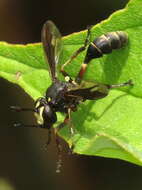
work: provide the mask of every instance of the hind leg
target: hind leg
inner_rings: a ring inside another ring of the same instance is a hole
[[[76,50],[70,58],[62,65],[61,69],[61,73],[62,73],[64,77],[69,76],[67,72],[64,70],[65,66],[66,66],[72,62],[80,53],[84,51],[89,44],[90,42],[90,35],[92,26],[90,26],[86,29],[89,29],[87,31],[87,35],[83,46],[82,46],[77,50]]]

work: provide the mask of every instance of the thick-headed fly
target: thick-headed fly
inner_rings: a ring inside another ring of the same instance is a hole
[[[101,57],[104,54],[111,53],[113,49],[118,49],[122,47],[126,44],[128,39],[127,34],[121,31],[113,32],[108,33],[97,38],[91,43],[89,41],[91,28],[88,28],[87,36],[83,46],[78,49],[69,59],[67,62],[62,65],[60,71],[63,75],[65,79],[64,81],[59,80],[57,74],[57,67],[59,63],[59,58],[62,46],[61,42],[61,35],[59,31],[55,25],[52,21],[47,21],[43,26],[41,34],[41,38],[44,51],[47,62],[49,66],[50,75],[52,80],[52,84],[48,88],[44,97],[40,97],[35,103],[35,108],[22,108],[15,106],[10,107],[16,111],[33,111],[38,117],[38,125],[25,125],[18,123],[14,125],[17,126],[35,127],[44,128],[48,129],[48,144],[50,143],[51,135],[51,130],[53,126],[57,121],[57,117],[56,113],[59,112],[66,114],[64,121],[55,129],[53,128],[55,132],[56,142],[59,154],[59,158],[57,170],[58,173],[61,163],[61,146],[58,139],[57,135],[57,131],[66,125],[70,123],[70,118],[71,112],[76,112],[78,105],[86,100],[96,100],[104,97],[108,95],[110,89],[117,88],[124,86],[132,85],[131,79],[127,82],[119,84],[113,85],[96,83],[92,83],[86,82],[82,80],[86,70],[88,64],[92,59]],[[72,62],[78,55],[80,53],[88,47],[87,52],[80,70],[74,80],[69,75],[64,69],[64,67]],[[73,135],[74,132],[71,126],[71,134]]]

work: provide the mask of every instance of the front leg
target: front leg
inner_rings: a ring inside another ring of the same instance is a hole
[[[70,117],[71,110],[69,109],[68,108],[68,112],[63,122],[58,126],[56,126],[58,127],[54,129],[56,144],[56,145],[58,152],[58,158],[56,172],[59,173],[60,173],[60,169],[62,165],[62,147],[60,143],[59,138],[57,134],[57,132],[70,123],[71,120]],[[74,132],[72,127],[70,127],[71,136],[73,136]],[[72,151],[72,146],[71,149]],[[70,152],[72,152],[71,150]]]
[[[48,128],[44,125],[27,125],[20,123],[14,123],[13,126],[16,127],[20,127],[24,128],[22,127],[26,128],[24,127],[29,128],[39,128],[46,129],[48,131],[48,135],[46,144],[45,145],[44,149],[47,150],[47,146],[50,144],[51,140],[51,129],[47,129]]]

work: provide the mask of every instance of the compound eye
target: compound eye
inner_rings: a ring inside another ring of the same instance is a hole
[[[48,122],[53,124],[54,123],[57,121],[57,117],[55,112],[53,110],[49,105],[45,105],[47,106],[44,106],[43,115],[44,120]]]
[[[46,103],[47,105],[46,99],[42,97],[38,98],[35,102],[35,108],[37,109],[45,105]]]

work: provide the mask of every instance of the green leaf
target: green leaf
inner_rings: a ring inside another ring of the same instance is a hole
[[[109,84],[117,84],[132,79],[134,83],[134,87],[132,88],[128,87],[110,91],[109,95],[105,98],[97,101],[87,101],[81,105],[79,107],[77,112],[71,113],[75,131],[75,135],[71,138],[68,127],[63,128],[59,134],[70,144],[74,142],[75,146],[74,151],[79,154],[92,155],[123,159],[142,166],[142,117],[142,102],[141,98],[142,94],[142,59],[141,52],[142,30],[142,5],[141,0],[131,0],[128,4],[125,9],[118,11],[110,16],[108,19],[93,27],[91,35],[92,39],[110,31],[122,30],[128,33],[129,39],[128,45],[121,49],[114,51],[110,54],[98,59],[94,59],[89,65],[89,67],[85,76],[85,80],[96,81]],[[17,45],[13,45],[2,42],[0,44],[0,75],[6,79],[21,86],[34,100],[43,95],[51,83],[51,81],[44,58],[41,44]],[[64,63],[74,51],[78,49],[84,42],[86,35],[86,31],[72,34],[63,38],[64,47],[61,59],[61,63]],[[85,55],[85,51],[70,65],[65,68],[72,76],[76,76]],[[63,120],[64,116],[60,116],[59,121]]]

